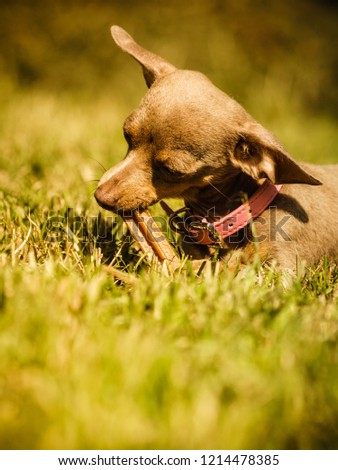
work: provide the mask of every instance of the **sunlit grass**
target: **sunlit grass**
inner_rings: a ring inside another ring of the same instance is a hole
[[[33,261],[21,266],[2,265],[1,273],[1,344],[2,360],[1,447],[48,448],[244,448],[298,448],[335,447],[337,440],[337,356],[336,352],[337,324],[337,303],[332,292],[325,296],[326,287],[333,287],[337,274],[327,269],[325,287],[319,295],[298,281],[286,292],[276,275],[264,276],[258,281],[254,270],[249,270],[245,279],[234,279],[230,272],[217,276],[208,273],[203,280],[182,276],[171,280],[151,273],[141,275],[133,287],[119,287],[105,272],[88,262],[83,270],[69,261],[51,258],[40,266]]]
[[[338,439],[337,335],[338,331],[337,268],[324,263],[306,274],[303,279],[294,279],[286,290],[282,277],[275,272],[249,267],[244,277],[238,278],[226,271],[217,275],[207,270],[200,279],[186,271],[169,278],[150,270],[140,259],[141,253],[130,241],[117,218],[103,212],[101,216],[92,196],[95,183],[104,170],[97,162],[107,167],[120,159],[125,151],[121,130],[121,113],[108,101],[77,103],[64,96],[56,97],[37,92],[29,94],[17,93],[3,108],[1,120],[1,172],[0,345],[1,355],[0,446],[7,448],[336,448]],[[322,120],[314,122],[312,137],[298,133],[305,121],[301,115],[286,121],[283,137],[297,150],[311,145],[310,160],[316,160],[326,140],[333,139],[332,125]],[[103,267],[108,262],[133,276],[133,284],[124,284],[114,279]],[[327,161],[330,143],[326,144]]]

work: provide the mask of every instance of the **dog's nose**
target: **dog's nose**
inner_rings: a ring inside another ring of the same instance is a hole
[[[114,208],[114,203],[113,198],[112,198],[110,193],[104,188],[104,184],[100,185],[99,185],[94,194],[94,196],[98,204],[105,209],[109,210],[113,210]]]
[[[98,186],[96,190],[95,191],[94,196],[97,202],[100,203],[102,201],[104,194],[104,192],[101,186]]]

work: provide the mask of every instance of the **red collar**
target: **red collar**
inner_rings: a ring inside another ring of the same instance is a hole
[[[162,207],[170,218],[170,226],[176,231],[187,234],[197,243],[207,245],[217,243],[219,238],[224,239],[234,234],[249,224],[254,219],[258,217],[270,204],[280,192],[282,185],[275,185],[266,180],[253,195],[244,203],[230,213],[220,218],[213,222],[209,222],[206,217],[196,215],[186,208],[173,212],[167,204],[161,201]],[[183,211],[186,211],[186,215],[183,219],[177,215]]]

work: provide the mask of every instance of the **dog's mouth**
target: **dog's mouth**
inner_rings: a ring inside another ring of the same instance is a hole
[[[107,204],[103,203],[100,201],[96,199],[96,201],[100,207],[108,211],[115,212],[115,211],[112,207]]]
[[[99,206],[105,210],[118,214],[122,215],[126,211],[123,207],[121,208],[112,203],[111,199],[104,190],[103,192],[102,189],[99,185],[94,194],[95,199]],[[129,209],[128,213],[132,212]]]
[[[134,209],[127,210],[124,208],[119,208],[113,207],[107,204],[97,200],[98,205],[102,208],[107,211],[112,212],[122,217],[127,216],[131,216],[134,211],[137,210],[141,210],[146,208],[142,208],[138,207]]]
[[[150,195],[141,193],[138,195],[136,190],[117,195],[115,191],[111,191],[103,186],[106,185],[99,185],[94,194],[95,199],[99,206],[108,211],[113,212],[123,217],[125,215],[129,215],[135,211],[142,211],[159,201],[155,194]]]
[[[106,203],[101,201],[96,197],[95,198],[99,206],[105,210],[112,212],[122,217],[129,217],[136,211],[140,211],[140,212],[148,208],[148,206],[154,204],[154,202],[151,204],[139,204],[138,206],[131,208],[118,207],[112,206]]]

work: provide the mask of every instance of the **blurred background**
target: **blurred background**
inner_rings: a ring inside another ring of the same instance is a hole
[[[337,95],[336,90],[338,62],[337,49],[337,30],[338,9],[336,1],[312,0],[287,1],[279,0],[192,0],[188,2],[156,0],[48,0],[1,0],[0,31],[0,59],[2,80],[6,79],[21,87],[43,87],[55,92],[81,93],[92,98],[99,94],[111,93],[124,102],[131,100],[129,90],[141,96],[143,92],[138,79],[136,67],[113,44],[109,30],[113,23],[124,27],[146,47],[165,57],[180,68],[197,69],[209,75],[211,79],[239,100],[247,101],[252,94],[260,97],[252,100],[258,104],[271,89],[303,107],[309,112],[337,116]],[[272,103],[264,104],[273,110],[273,96],[269,96]]]
[[[121,130],[124,118],[137,106],[146,89],[139,66],[115,45],[110,35],[110,26],[115,23],[123,26],[145,47],[164,57],[178,67],[202,71],[218,86],[238,101],[258,120],[277,135],[292,155],[298,160],[336,163],[338,98],[337,91],[338,66],[337,37],[338,11],[337,2],[326,0],[300,0],[296,2],[281,0],[192,0],[188,2],[157,0],[11,0],[0,0],[0,104],[3,110],[0,127],[5,142],[14,133],[36,135],[40,126],[38,141],[45,131],[54,129],[54,139],[61,147],[46,148],[39,156],[35,155],[35,168],[44,166],[44,160],[54,163],[56,154],[68,153],[70,148],[82,158],[94,157],[107,167],[122,158],[126,149]],[[62,138],[56,129],[58,125],[68,128],[68,140],[82,119],[86,119],[86,123],[73,141],[62,148]],[[5,144],[0,145],[0,165],[8,170],[14,156],[7,152]],[[98,179],[101,173],[98,169],[93,172]],[[12,125],[5,125],[6,119],[12,119]],[[14,101],[19,106],[13,114]],[[20,120],[24,122],[25,130],[21,129]],[[16,142],[16,147],[22,150],[20,142]],[[88,135],[88,125],[94,130]],[[27,119],[32,123],[27,130]],[[47,144],[40,141],[40,148]],[[32,161],[31,155],[26,160]]]

